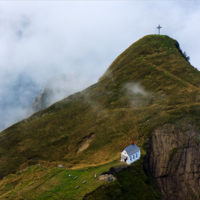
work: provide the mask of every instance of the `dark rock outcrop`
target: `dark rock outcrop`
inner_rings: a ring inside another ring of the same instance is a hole
[[[200,199],[200,158],[200,146],[198,137],[199,137],[195,127],[190,124],[185,124],[184,127],[177,128],[172,124],[165,124],[164,126],[156,129],[153,134],[150,144],[150,149],[151,153],[149,154],[150,168],[156,181],[158,187],[163,196],[163,199],[178,200],[186,200]]]

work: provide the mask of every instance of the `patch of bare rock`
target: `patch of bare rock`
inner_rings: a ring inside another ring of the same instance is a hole
[[[94,139],[95,133],[91,133],[90,135],[83,138],[83,139],[79,144],[79,148],[77,152],[77,154],[83,151],[88,148],[93,139]]]
[[[200,144],[197,140],[199,135],[194,126],[183,122],[185,127],[178,128],[171,124],[166,124],[163,126],[156,129],[153,133],[152,139],[149,142],[149,153],[147,157],[149,165],[150,173],[152,173],[155,180],[159,189],[162,194],[164,200],[187,200],[200,199]]]
[[[101,181],[106,182],[110,182],[116,180],[116,178],[111,174],[102,174],[104,175],[100,175],[98,179]]]

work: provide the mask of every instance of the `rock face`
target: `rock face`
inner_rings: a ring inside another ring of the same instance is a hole
[[[34,111],[38,111],[43,109],[47,107],[48,103],[49,104],[47,100],[48,100],[48,95],[45,88],[44,88],[42,92],[38,95],[38,97],[33,100],[31,107],[33,110]]]
[[[47,83],[43,90],[33,101],[31,107],[34,113],[35,112],[46,108],[57,101],[62,99],[73,93],[78,90],[80,86],[75,87],[74,85],[77,85],[73,82],[72,78],[65,74],[61,74],[63,75],[58,75],[50,79]]]
[[[153,134],[150,144],[150,150],[149,159],[150,169],[157,183],[159,189],[163,196],[163,199],[178,200],[186,200],[200,199],[200,150],[199,152],[200,147],[198,135],[195,130],[195,126],[189,124],[185,124],[184,127],[177,128],[172,124],[165,124],[164,126],[156,129]]]

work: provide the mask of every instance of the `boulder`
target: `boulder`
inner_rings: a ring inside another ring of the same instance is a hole
[[[100,181],[106,182],[110,182],[116,180],[116,178],[111,174],[103,174],[105,175],[100,175],[99,178]]]

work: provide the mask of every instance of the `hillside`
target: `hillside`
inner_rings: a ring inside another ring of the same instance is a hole
[[[171,199],[179,197],[183,191],[187,199],[200,195],[198,184],[199,170],[194,171],[196,174],[193,182],[185,177],[184,173],[187,172],[191,174],[194,170],[187,168],[187,171],[181,171],[182,179],[175,177],[177,165],[184,156],[182,152],[186,152],[186,161],[181,163],[187,166],[189,162],[195,163],[195,168],[200,164],[197,157],[187,158],[187,152],[184,146],[189,140],[198,153],[200,122],[199,123],[200,103],[200,72],[187,61],[181,51],[178,42],[167,36],[159,35],[148,35],[134,43],[115,59],[104,74],[97,83],[78,93],[72,95],[56,103],[49,107],[34,114],[28,118],[17,123],[1,132],[0,137],[0,178],[24,168],[30,165],[42,162],[46,162],[48,166],[54,166],[61,161],[64,163],[66,168],[79,168],[108,163],[119,159],[121,150],[128,145],[133,138],[135,142],[141,148],[142,156],[149,155],[146,166],[148,171],[155,178],[159,189],[164,197],[169,199],[167,195],[172,191],[167,184],[168,177],[171,180],[178,179],[176,185],[182,189],[174,195],[170,196]],[[158,173],[158,168],[167,168],[169,163],[171,167],[169,172],[162,170]],[[159,149],[160,154],[156,154],[156,149],[159,145],[165,149]],[[159,165],[162,158],[162,154],[166,165]],[[174,141],[165,135],[171,134],[175,137]],[[188,131],[192,133],[185,140],[183,135],[188,135]],[[163,135],[167,137],[162,141]],[[188,142],[188,144],[187,149],[191,148]],[[160,183],[158,178],[163,178]],[[181,141],[181,146],[177,141]]]

